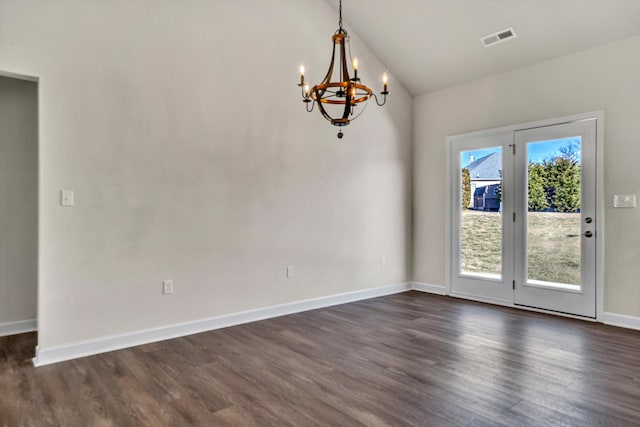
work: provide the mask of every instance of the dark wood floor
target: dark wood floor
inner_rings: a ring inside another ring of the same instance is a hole
[[[415,292],[410,292],[219,330],[38,368],[30,366],[36,339],[35,333],[0,338],[0,425],[5,426],[297,426],[624,426],[640,425],[640,332]]]

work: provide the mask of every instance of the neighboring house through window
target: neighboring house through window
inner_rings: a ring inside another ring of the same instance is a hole
[[[498,151],[479,158],[476,160],[471,157],[470,162],[466,167],[469,171],[471,186],[471,199],[469,208],[481,210],[499,210],[499,186],[501,182],[501,171],[502,165],[501,152]]]

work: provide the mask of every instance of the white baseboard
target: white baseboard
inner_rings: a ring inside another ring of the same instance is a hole
[[[12,322],[0,323],[0,337],[5,336],[19,334],[28,332],[32,332],[37,330],[37,319],[29,319],[27,320],[18,321]]]
[[[437,285],[420,282],[411,282],[411,289],[413,290],[430,293],[441,295],[447,295],[447,290],[446,286],[441,285]]]
[[[604,324],[621,327],[638,330],[640,330],[640,317],[618,314],[614,313],[604,312],[602,316],[602,321]]]
[[[336,305],[377,297],[404,292],[411,289],[411,283],[401,283],[377,288],[373,288],[306,300],[258,309],[214,317],[186,323],[145,330],[50,348],[36,348],[36,356],[33,360],[34,366],[40,366],[135,346],[189,335],[217,329],[281,316]]]

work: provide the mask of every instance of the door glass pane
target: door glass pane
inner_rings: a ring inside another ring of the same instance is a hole
[[[496,279],[501,279],[502,271],[502,211],[501,207],[502,185],[502,147],[495,147],[486,149],[460,152],[461,175],[460,204],[461,209],[460,238],[460,274]]]
[[[553,287],[569,290],[580,290],[581,274],[580,262],[581,224],[580,210],[581,204],[581,137],[573,137],[556,140],[527,143],[528,168],[527,181],[528,186],[527,241],[527,284]]]

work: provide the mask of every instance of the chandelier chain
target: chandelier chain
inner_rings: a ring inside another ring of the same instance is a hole
[[[342,0],[339,0],[339,29],[341,30],[343,29],[342,14]]]

